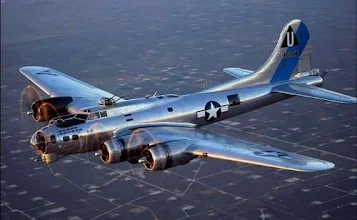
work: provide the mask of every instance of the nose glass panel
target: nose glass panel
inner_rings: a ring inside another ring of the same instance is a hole
[[[44,152],[45,152],[47,144],[46,145],[46,140],[44,134],[41,132],[39,131],[35,133],[32,137],[30,142],[33,147],[38,149]]]

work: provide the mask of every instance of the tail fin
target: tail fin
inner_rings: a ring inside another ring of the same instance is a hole
[[[225,71],[238,78],[210,88],[201,92],[207,92],[227,90],[229,89],[261,84],[276,82],[290,79],[302,72],[306,72],[311,70],[311,48],[309,44],[309,33],[307,27],[301,20],[295,19],[286,24],[280,34],[280,37],[274,50],[270,56],[262,66],[257,70],[251,73],[246,70],[244,70],[237,68],[226,68]],[[318,69],[313,72],[318,72]]]
[[[309,34],[308,30],[306,26],[301,20],[295,19],[286,24],[280,34],[280,36],[276,46],[272,54],[262,66],[257,70],[255,74],[258,75],[260,79],[266,82],[275,82],[289,79],[295,76],[297,73],[311,70],[311,48],[309,45]]]

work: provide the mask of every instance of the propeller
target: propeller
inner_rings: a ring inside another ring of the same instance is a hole
[[[57,117],[62,115],[57,111],[57,110],[55,106],[48,101],[44,101],[41,96],[39,92],[35,88],[31,86],[26,86],[21,93],[20,102],[20,111],[22,120],[24,119],[23,115],[32,115],[33,119],[36,121],[44,121],[48,122],[51,118]]]
[[[32,86],[28,85],[22,91],[20,95],[19,104],[21,119],[22,121],[26,121],[24,115],[31,115],[33,114],[32,105],[35,101],[40,100],[41,100],[41,96],[37,89]],[[35,149],[34,153],[37,155],[30,159],[36,161],[42,161],[41,156],[42,152],[40,150],[36,149]],[[28,129],[32,131],[33,132],[39,129],[39,124],[37,123],[36,122],[34,127],[33,124],[26,123],[27,125],[31,125],[31,128]]]
[[[145,148],[149,148],[152,145],[159,143],[159,142],[152,132],[149,129],[145,128],[139,128],[135,130],[134,130],[130,136],[128,140],[128,144],[127,145],[129,149],[132,148],[132,150],[129,150],[128,153],[129,162],[134,163],[141,163],[144,156],[143,153]]]
[[[22,117],[26,114],[27,115],[32,115],[33,113],[32,106],[33,102],[34,102],[41,99],[41,95],[40,94],[34,87],[30,86],[26,86],[21,93],[20,100],[20,112],[22,120],[25,119]]]

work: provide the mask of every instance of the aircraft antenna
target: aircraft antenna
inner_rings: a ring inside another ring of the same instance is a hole
[[[324,78],[324,77],[329,71],[329,69],[325,69],[320,75],[320,77]]]

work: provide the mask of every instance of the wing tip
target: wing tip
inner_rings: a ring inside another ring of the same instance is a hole
[[[351,101],[347,103],[349,104],[357,104],[357,98],[353,97],[351,97],[350,100]]]
[[[48,69],[47,67],[39,66],[24,66],[20,68],[19,67],[19,71],[24,74],[25,73],[30,73],[36,71],[36,72],[41,71],[47,70]]]
[[[340,100],[336,101],[337,103],[348,104],[357,104],[357,98],[351,96],[345,95],[344,94],[344,98],[343,96]],[[330,101],[328,100],[327,100],[325,101]]]
[[[310,162],[303,167],[302,168],[300,171],[303,172],[314,172],[323,171],[331,169],[335,167],[335,164],[331,162],[325,161],[321,161],[321,160],[319,161],[314,161]]]

